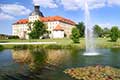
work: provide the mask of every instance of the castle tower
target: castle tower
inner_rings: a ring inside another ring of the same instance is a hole
[[[34,10],[31,14],[30,12],[29,18],[29,22],[34,22],[34,21],[39,19],[39,17],[44,17],[43,13],[39,10],[40,8],[41,7],[37,4],[34,5]]]

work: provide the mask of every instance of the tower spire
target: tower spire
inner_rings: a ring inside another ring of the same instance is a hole
[[[31,16],[38,15],[42,17],[44,17],[44,16],[40,10],[38,9],[40,9],[40,5],[38,4],[34,4],[34,11],[29,15]]]

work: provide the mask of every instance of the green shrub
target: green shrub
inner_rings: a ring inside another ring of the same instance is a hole
[[[42,47],[49,49],[61,49],[63,47],[61,45],[53,44],[49,45],[45,45]]]
[[[23,50],[24,49],[28,49],[30,47],[27,45],[16,45],[12,48],[14,49],[18,49]]]
[[[73,28],[72,31],[71,39],[72,39],[74,43],[79,43],[79,35],[80,37],[79,30],[77,28]]]
[[[29,49],[35,48],[44,49],[77,49],[77,46],[73,45],[64,45],[52,44],[47,44],[43,45],[39,45],[32,47],[29,46]]]
[[[19,36],[9,36],[8,39],[19,39]]]
[[[112,26],[110,37],[111,37],[111,41],[116,42],[118,39],[119,35],[119,31],[118,27],[114,26],[113,28]]]

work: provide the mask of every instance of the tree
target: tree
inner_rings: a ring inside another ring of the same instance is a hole
[[[119,39],[120,37],[120,29],[119,31]]]
[[[80,37],[79,30],[77,28],[73,28],[72,31],[71,39],[72,39],[74,43],[79,43],[79,35]]]
[[[33,27],[30,33],[29,34],[30,39],[39,39],[41,35],[42,36],[44,36],[42,35],[46,33],[46,28],[44,23],[40,21],[36,21],[33,23]]]
[[[102,28],[98,25],[95,25],[94,28],[94,33],[96,36],[97,37],[102,37],[103,33],[103,32]]]
[[[107,27],[103,29],[103,36],[106,37],[110,37],[110,29],[108,29]]]
[[[26,25],[30,28],[27,29],[30,31],[32,30],[32,26],[33,22],[30,22]]]
[[[119,34],[119,30],[117,26],[113,26],[111,30],[111,35],[110,33],[111,41],[116,42],[118,40]]]
[[[80,37],[84,37],[85,26],[83,22],[79,22],[76,26],[79,31]]]

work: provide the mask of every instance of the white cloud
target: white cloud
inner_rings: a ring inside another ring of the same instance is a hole
[[[16,19],[14,17],[4,13],[0,13],[0,20],[11,20]]]
[[[57,8],[58,7],[54,0],[33,0],[34,5],[35,4],[39,4],[41,6],[47,8],[45,7],[53,8]]]
[[[106,6],[106,0],[88,0],[88,5],[90,9],[101,8],[105,6]]]
[[[87,0],[89,9],[93,10],[92,9],[100,8],[110,5],[111,6],[115,5],[120,6],[120,0]],[[73,10],[84,9],[84,4],[85,0],[57,0],[59,1],[62,6],[63,4],[63,7],[67,10]]]
[[[116,5],[120,6],[120,0],[108,0],[108,4],[111,5]]]
[[[83,3],[83,1],[79,0],[61,0],[61,6],[62,4],[64,8],[68,10],[76,10],[82,7]]]
[[[26,15],[30,13],[31,11],[31,10],[26,8],[25,6],[17,4],[1,4],[1,7],[0,7],[2,11],[2,12],[13,15]]]
[[[61,4],[63,5],[65,9],[70,10],[84,9],[84,4],[85,0],[61,0]],[[104,7],[105,5],[106,0],[88,0],[88,3],[89,9],[92,9]]]

